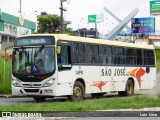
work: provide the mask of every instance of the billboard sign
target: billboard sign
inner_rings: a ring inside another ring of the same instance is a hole
[[[97,22],[96,19],[97,21],[97,16],[95,15],[88,15],[88,23],[96,23]]]
[[[160,15],[160,0],[156,1],[150,1],[150,14],[153,15]]]
[[[96,22],[99,22],[97,23],[102,22],[104,21],[104,17],[103,14],[97,14],[96,17]]]
[[[153,17],[149,17],[145,18],[132,18],[131,23],[132,34],[133,33],[144,33],[142,34],[147,33],[154,33],[155,31],[155,18]]]
[[[96,23],[99,22],[97,23],[102,22],[104,21],[104,17],[103,14],[98,14],[96,15],[88,15],[88,23]]]

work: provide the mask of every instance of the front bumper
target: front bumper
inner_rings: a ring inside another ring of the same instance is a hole
[[[49,88],[51,87],[47,87],[33,88],[28,88],[16,87],[12,85],[12,95],[15,96],[56,96],[56,93],[54,93],[53,89]]]

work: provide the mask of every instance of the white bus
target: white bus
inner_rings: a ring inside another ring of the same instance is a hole
[[[62,96],[66,96],[73,101],[76,100],[82,100],[85,94],[90,94],[94,97],[102,97],[105,93],[110,92],[118,92],[119,94],[124,96],[133,95],[135,90],[151,89],[157,84],[156,77],[156,71],[155,50],[153,46],[143,45],[138,45],[130,43],[88,38],[71,36],[67,35],[59,34],[38,34],[36,35],[24,36],[16,38],[14,45],[13,52],[12,79],[12,95],[17,95],[32,96],[36,101],[40,101],[44,100],[48,97]]]

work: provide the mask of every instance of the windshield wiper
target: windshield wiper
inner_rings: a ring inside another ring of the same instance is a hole
[[[41,53],[44,48],[44,45],[42,45],[42,48],[41,46],[37,52],[36,51],[34,57],[36,57]]]

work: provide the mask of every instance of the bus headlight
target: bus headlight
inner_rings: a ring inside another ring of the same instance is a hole
[[[43,86],[44,87],[50,87],[54,82],[55,81],[51,79],[47,81]]]
[[[20,82],[15,79],[14,80],[13,78],[12,83],[15,87],[21,87],[21,86]]]

